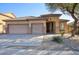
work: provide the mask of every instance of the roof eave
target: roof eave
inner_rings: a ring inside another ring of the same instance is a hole
[[[47,14],[43,15],[39,15],[42,17],[44,17],[47,16],[45,17],[50,16],[55,16],[59,17],[63,14]]]
[[[13,21],[32,21],[30,20],[34,21],[32,20],[38,20],[36,21],[41,20],[48,20],[46,19],[24,19],[20,20],[15,19],[11,20],[2,20],[6,22]]]
[[[60,19],[62,22],[64,21],[67,22],[70,20],[63,19]]]

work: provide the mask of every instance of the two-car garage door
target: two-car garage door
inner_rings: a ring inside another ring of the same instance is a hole
[[[23,25],[19,25],[21,24],[16,25],[12,24],[12,26],[10,23],[9,28],[9,34],[27,34],[29,29],[29,26],[25,24]]]
[[[29,28],[29,25],[27,24],[22,24],[24,25],[20,24],[16,24],[18,25],[12,24],[10,24],[9,27],[9,34],[29,34],[27,33],[34,34],[42,34],[43,32],[43,24],[41,23],[36,23],[38,24],[33,23],[32,25],[31,23],[31,28]],[[30,33],[29,31],[30,30]]]

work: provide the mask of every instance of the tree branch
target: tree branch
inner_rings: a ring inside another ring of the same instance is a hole
[[[71,14],[72,13],[68,8],[70,7],[66,7],[66,10]]]
[[[74,3],[72,9],[72,13],[74,14],[75,9],[77,5],[77,3]]]

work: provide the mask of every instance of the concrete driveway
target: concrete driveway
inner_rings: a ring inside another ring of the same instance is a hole
[[[43,39],[44,34],[43,36],[37,35],[0,35],[0,55],[79,55],[79,51],[76,51],[72,49],[66,45],[67,43],[66,41],[64,44],[60,44],[53,42],[49,41],[51,40],[45,41],[41,42],[43,41],[40,42],[42,43],[38,46],[9,46],[5,45],[3,46],[1,45],[6,43],[7,45],[10,41],[10,43],[14,42],[18,42],[17,43],[21,41],[23,42],[28,41],[35,40],[36,42]],[[47,35],[50,36],[52,35]],[[46,35],[45,38],[47,37]]]
[[[41,38],[41,39],[43,38],[39,35],[24,35],[26,34],[18,35],[11,35],[7,34],[9,35],[0,35],[0,46],[3,46],[1,47],[5,46],[16,45],[28,46],[32,45],[30,46],[35,46],[40,44],[42,40],[38,40]],[[40,37],[40,38],[39,39],[39,37]]]
[[[35,36],[39,36],[38,35],[34,35],[28,34],[29,35],[25,34],[18,34],[20,35],[16,34],[2,34],[4,35],[0,35],[0,39],[11,39],[9,40],[14,39],[22,39],[20,38],[25,39],[29,39]]]

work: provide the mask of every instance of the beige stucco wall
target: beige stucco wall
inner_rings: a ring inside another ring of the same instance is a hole
[[[0,27],[0,33],[5,33],[5,29],[6,23],[2,20],[6,20],[11,19],[11,18],[4,16],[0,14],[0,24],[1,22]],[[9,13],[10,14],[7,13],[3,15],[5,15],[11,16],[11,17],[15,18],[15,16]]]

